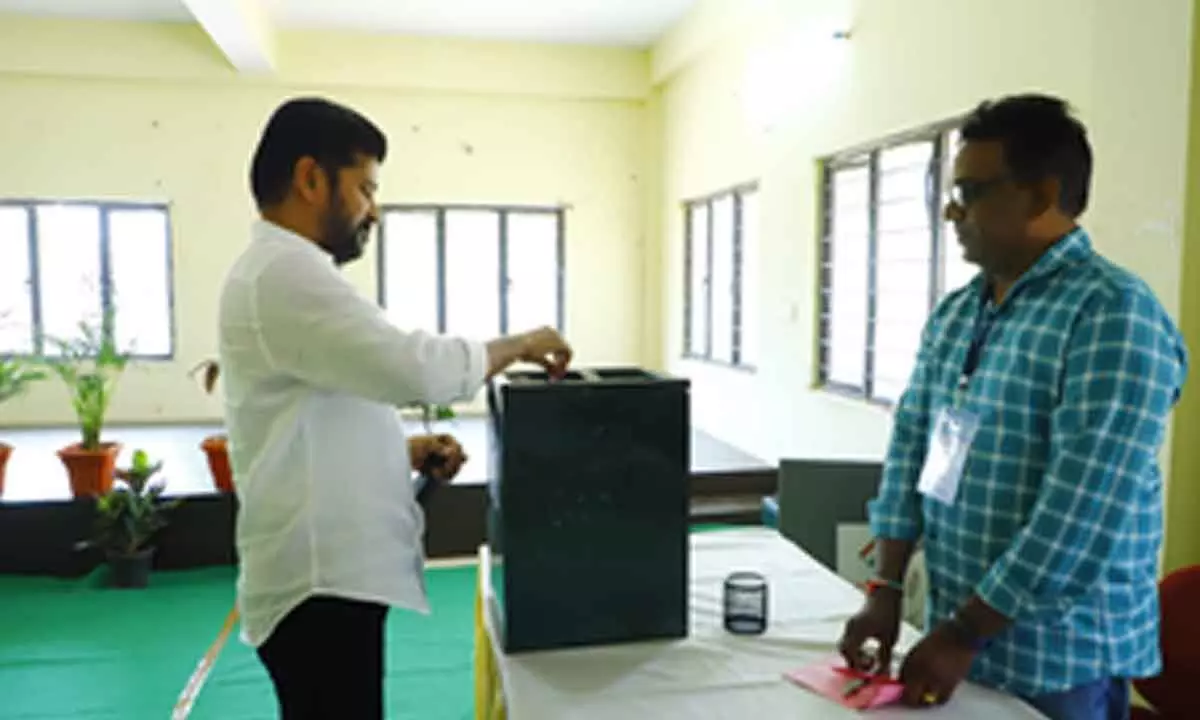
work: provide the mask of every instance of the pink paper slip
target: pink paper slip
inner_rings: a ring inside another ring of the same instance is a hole
[[[887,706],[897,702],[903,696],[903,684],[889,676],[870,675],[845,667],[841,659],[829,659],[785,673],[786,678],[850,709],[865,710]],[[869,682],[848,697],[844,696],[847,683],[857,679],[864,679]]]

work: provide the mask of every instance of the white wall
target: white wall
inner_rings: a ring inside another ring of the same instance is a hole
[[[364,108],[390,131],[396,150],[384,173],[384,201],[568,202],[568,331],[584,362],[639,362],[692,376],[696,424],[765,457],[879,457],[890,426],[887,412],[813,390],[818,156],[963,111],[982,98],[1032,88],[1061,93],[1076,103],[1092,131],[1098,156],[1094,211],[1086,218],[1101,249],[1147,276],[1172,311],[1178,309],[1191,6],[1187,0],[1018,0],[1003,4],[933,0],[705,0],[652,53],[471,42],[429,42],[383,36],[287,33],[280,40],[281,76],[264,81],[237,77],[198,29],[179,26],[2,19],[0,23],[0,196],[170,197],[177,244],[178,361],[131,370],[113,407],[112,420],[142,422],[217,418],[221,410],[184,376],[191,363],[212,352],[215,281],[241,244],[252,212],[244,183],[245,162],[267,111],[286,94],[323,91]],[[749,180],[761,182],[763,285],[751,300],[762,334],[760,369],[749,374],[679,360],[682,331],[682,200]],[[70,422],[64,395],[51,383],[23,401],[0,407],[0,425]],[[821,40],[842,18],[851,18],[852,37],[833,55]],[[352,271],[365,293],[375,288],[372,257]],[[752,120],[789,108],[767,132]],[[748,83],[748,66],[772,70]],[[465,139],[478,149],[473,157],[460,152]],[[790,42],[792,53],[775,53],[780,42]]]
[[[661,83],[665,196],[661,200],[663,356],[669,369],[692,377],[695,423],[765,457],[880,458],[891,428],[888,412],[814,389],[818,199],[817,159],[826,154],[964,112],[983,98],[1027,90],[1049,91],[1070,99],[1090,129],[1097,156],[1093,210],[1084,218],[1100,250],[1145,276],[1173,314],[1178,312],[1188,108],[1191,5],[1187,0],[1132,2],[1117,0],[1015,0],[1011,2],[758,0],[743,3],[708,0],[657,47],[654,60],[655,81]],[[683,200],[750,180],[760,181],[762,222],[761,289],[749,302],[760,316],[762,365],[754,375],[681,360],[683,304]],[[767,131],[756,122],[770,107],[790,109]],[[849,41],[830,42],[828,33],[839,25],[852,29]],[[771,70],[748,83],[748,65]],[[777,48],[779,42],[790,43],[791,66]]]
[[[129,370],[114,400],[110,422],[151,422],[218,419],[222,409],[187,377],[187,371],[216,347],[215,304],[219,280],[247,239],[253,212],[246,177],[250,155],[266,117],[285,97],[308,92],[328,95],[363,110],[389,133],[391,148],[381,176],[380,202],[566,205],[566,324],[581,363],[640,362],[643,354],[644,197],[658,154],[649,151],[643,100],[649,88],[649,56],[639,51],[476,42],[428,41],[376,35],[285,33],[280,36],[280,75],[269,78],[238,77],[198,29],[179,25],[42,21],[2,18],[0,30],[0,197],[165,200],[170,202],[174,241],[177,353],[174,362],[145,362]],[[50,381],[22,400],[0,406],[0,426],[73,422],[64,390]],[[367,296],[375,297],[375,248],[348,272]]]

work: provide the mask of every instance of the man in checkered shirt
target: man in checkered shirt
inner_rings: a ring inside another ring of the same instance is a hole
[[[1093,160],[1085,130],[1061,100],[1027,94],[980,105],[965,121],[946,218],[954,224],[965,258],[983,270],[972,283],[944,298],[927,323],[913,376],[896,410],[894,430],[878,495],[869,506],[872,531],[880,540],[879,575],[863,609],[847,625],[840,650],[855,666],[889,665],[899,626],[900,582],[917,539],[923,544],[929,580],[927,636],[908,653],[900,671],[909,704],[942,705],[965,678],[1015,694],[1055,720],[1125,718],[1129,713],[1129,679],[1156,675],[1160,669],[1157,563],[1163,532],[1163,488],[1158,456],[1170,412],[1181,392],[1187,367],[1185,345],[1176,327],[1143,281],[1099,255],[1077,220],[1086,208]],[[959,438],[966,464],[939,463],[951,437]],[[882,646],[873,659],[862,651],[871,638]],[[947,417],[968,420],[941,425]]]

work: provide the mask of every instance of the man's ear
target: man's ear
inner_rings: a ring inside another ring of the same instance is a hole
[[[321,204],[324,200],[328,193],[328,178],[323,168],[312,157],[306,156],[297,160],[293,173],[293,188],[298,196],[310,204]]]
[[[1058,208],[1061,194],[1061,181],[1054,177],[1048,177],[1031,185],[1030,190],[1031,203],[1029,210],[1029,219],[1033,220],[1043,217]]]

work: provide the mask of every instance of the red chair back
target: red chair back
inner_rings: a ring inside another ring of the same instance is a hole
[[[1135,681],[1134,685],[1138,691],[1156,710],[1160,718],[1200,717],[1197,711],[1195,693],[1200,683],[1200,564],[1180,569],[1168,575],[1160,584],[1161,625],[1160,632],[1163,656],[1163,672],[1157,677]]]

